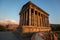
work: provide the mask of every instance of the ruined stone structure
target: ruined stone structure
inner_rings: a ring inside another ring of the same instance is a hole
[[[50,32],[51,30],[49,22],[49,14],[47,13],[43,10],[34,4],[30,1],[24,5],[23,6],[19,14],[20,16],[20,21],[18,29],[19,29],[21,38],[19,39],[22,40],[31,40],[32,35],[36,34],[34,33],[43,32]]]

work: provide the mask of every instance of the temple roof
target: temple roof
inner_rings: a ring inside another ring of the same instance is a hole
[[[31,4],[40,10],[48,15],[49,15],[49,14],[36,5],[30,1],[23,5],[24,8],[26,5],[31,5]]]

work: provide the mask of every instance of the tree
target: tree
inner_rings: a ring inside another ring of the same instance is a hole
[[[53,24],[51,25],[52,31],[60,31],[60,24]]]
[[[56,28],[56,31],[60,31],[60,26],[59,24]]]
[[[0,31],[6,30],[4,29],[6,28],[2,25],[0,25]]]

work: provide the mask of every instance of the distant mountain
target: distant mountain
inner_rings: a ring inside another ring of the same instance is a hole
[[[14,25],[12,24],[16,25],[19,25],[19,23],[14,20],[6,19],[4,20],[0,20],[0,25],[9,25],[7,24]]]

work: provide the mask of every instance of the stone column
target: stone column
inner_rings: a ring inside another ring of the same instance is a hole
[[[24,26],[25,24],[25,11],[24,13]]]
[[[44,14],[43,16],[43,28],[45,23],[44,18]]]
[[[28,23],[28,11],[26,11],[26,26]]]
[[[44,18],[44,14],[42,17],[43,28],[44,26],[44,22],[45,24]]]
[[[35,9],[34,11],[34,27],[35,25]]]
[[[46,20],[46,28],[47,26],[47,16],[45,22]]]
[[[31,26],[31,8],[29,8],[29,26]]]
[[[35,16],[34,21],[34,25],[37,26],[36,17],[36,13],[35,12],[37,11],[34,11],[34,18]]]
[[[42,23],[42,15],[41,18],[41,28],[43,26]]]
[[[41,12],[39,18],[40,24],[40,28],[41,26]]]
[[[44,21],[43,14],[42,16],[42,26],[44,26],[43,19]]]
[[[26,24],[26,10],[25,13],[25,17],[24,15],[25,19],[24,18],[25,21],[25,26]]]
[[[38,27],[40,24],[40,22],[39,19],[40,21],[39,16],[39,12],[38,14]]]
[[[27,23],[27,16],[25,11],[25,26]]]
[[[37,11],[35,11],[35,25],[37,28]]]
[[[31,25],[34,26],[34,13],[32,12],[32,8],[31,10]]]
[[[46,18],[46,24],[48,28],[48,18]]]
[[[26,25],[29,25],[29,21],[28,23],[29,19],[28,16],[29,18],[28,13],[29,9],[26,9],[26,15],[25,13],[26,19],[25,23],[26,21]]]
[[[24,24],[24,11],[22,15],[23,15],[23,26]]]
[[[21,27],[23,23],[23,15],[22,17],[23,12],[21,15]]]
[[[38,11],[38,24],[36,25],[40,26],[40,16],[39,18],[40,14]]]
[[[46,16],[45,18],[45,28],[46,26]]]
[[[40,17],[39,15],[39,26],[41,26],[41,22]]]
[[[48,16],[47,19],[47,26],[50,27],[49,20]]]
[[[27,25],[27,17],[28,19],[27,14],[28,14],[26,9],[25,18],[25,25]]]
[[[45,15],[44,17],[44,28],[45,26]]]
[[[38,26],[38,11],[37,13],[37,28]]]
[[[40,13],[39,20],[39,26],[41,26],[41,15]]]

